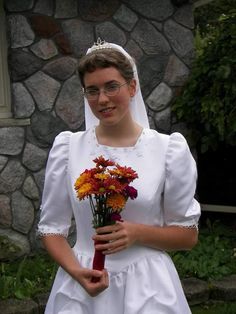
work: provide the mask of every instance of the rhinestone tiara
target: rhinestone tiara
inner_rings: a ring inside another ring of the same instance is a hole
[[[109,48],[111,49],[114,47],[109,43],[108,43],[104,40],[102,40],[99,36],[96,43],[95,41],[94,44],[91,48],[90,47],[91,51],[93,51],[101,49],[105,49]]]

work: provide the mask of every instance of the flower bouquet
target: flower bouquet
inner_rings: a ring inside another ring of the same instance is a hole
[[[92,223],[94,228],[96,228],[108,225],[113,224],[117,221],[121,220],[120,212],[123,210],[128,199],[135,199],[137,196],[137,191],[134,187],[130,186],[131,182],[138,177],[137,173],[132,168],[120,165],[110,160],[106,160],[103,156],[101,156],[93,160],[96,165],[94,168],[85,170],[77,179],[74,186],[79,200],[87,198],[89,199],[90,205],[92,211],[93,219]],[[101,270],[104,268],[105,256],[101,251],[95,250],[93,261],[93,269]]]

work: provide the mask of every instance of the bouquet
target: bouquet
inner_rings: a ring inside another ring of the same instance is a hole
[[[112,224],[122,219],[120,213],[123,210],[128,199],[135,199],[137,196],[137,191],[134,187],[130,186],[131,182],[138,177],[137,173],[132,168],[120,165],[108,159],[107,160],[102,156],[100,156],[92,161],[97,165],[93,168],[88,170],[87,168],[77,179],[74,186],[79,200],[89,199],[90,205],[92,211],[93,219],[92,223],[94,228],[96,228]],[[93,269],[102,270],[104,267],[105,259],[105,255],[100,251],[95,250],[93,261]]]

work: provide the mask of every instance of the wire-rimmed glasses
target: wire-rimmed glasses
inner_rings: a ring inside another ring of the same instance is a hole
[[[115,96],[120,93],[120,88],[125,85],[129,83],[130,82],[126,82],[123,84],[113,83],[105,86],[105,87],[101,89],[92,87],[90,88],[85,88],[84,91],[84,95],[88,100],[93,101],[98,99],[101,92],[103,92],[106,96],[111,97]]]

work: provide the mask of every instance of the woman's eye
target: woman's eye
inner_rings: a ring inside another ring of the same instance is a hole
[[[86,93],[90,95],[96,95],[100,92],[99,91],[95,89],[93,90],[87,90]]]
[[[106,87],[107,92],[108,91],[112,91],[117,90],[118,87],[119,89],[119,85],[115,84],[114,85],[110,85]]]

